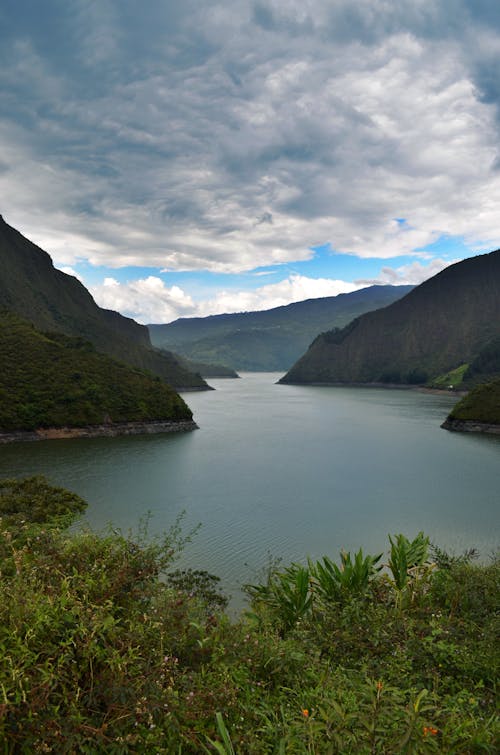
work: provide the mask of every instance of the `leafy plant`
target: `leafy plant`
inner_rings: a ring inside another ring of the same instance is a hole
[[[219,755],[235,755],[236,752],[234,748],[228,731],[221,713],[217,711],[216,716],[216,721],[218,730],[222,739],[222,743],[208,738],[208,741]],[[208,754],[212,751],[204,747],[204,751]]]
[[[411,542],[404,534],[399,534],[393,537],[389,536],[391,546],[388,564],[392,574],[394,584],[397,594],[397,602],[399,606],[406,600],[412,600],[415,595],[416,588],[419,583],[423,583],[430,573],[432,566],[428,561],[429,555],[429,538],[420,532]]]
[[[255,602],[266,605],[278,619],[282,626],[286,630],[291,628],[310,610],[312,602],[312,596],[310,592],[310,573],[308,568],[299,564],[292,564],[283,571],[270,574],[266,585],[246,585],[245,589]]]
[[[341,552],[341,563],[340,568],[325,555],[321,561],[314,563],[310,561],[309,566],[313,580],[314,593],[322,600],[337,600],[363,594],[367,590],[371,580],[383,567],[377,565],[383,554],[363,556],[363,552],[361,548],[352,558],[350,552]]]

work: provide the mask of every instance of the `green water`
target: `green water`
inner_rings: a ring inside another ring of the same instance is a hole
[[[186,552],[182,563],[219,574],[229,592],[236,594],[241,583],[255,579],[271,555],[287,562],[328,554],[335,558],[340,549],[362,548],[373,552],[386,549],[387,533],[405,532],[409,537],[422,529],[439,545],[456,550],[477,546],[485,557],[498,546],[500,471],[500,438],[450,433],[439,428],[454,401],[451,396],[423,394],[415,391],[366,388],[329,388],[275,385],[280,374],[254,373],[237,380],[212,380],[217,391],[185,394],[201,429],[189,434],[17,444],[0,447],[0,476],[44,473],[53,481],[75,490],[90,502],[86,519],[97,529],[109,523],[126,530],[134,528],[147,512],[151,512],[150,532],[166,530],[180,511],[185,510],[185,528],[201,523],[201,528]]]

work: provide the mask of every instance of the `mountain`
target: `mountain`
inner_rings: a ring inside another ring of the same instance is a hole
[[[307,300],[263,311],[216,315],[203,318],[182,318],[168,324],[153,324],[148,326],[153,344],[158,347],[171,349],[193,360],[217,362],[237,370],[280,371],[288,369],[299,357],[318,334],[326,329],[343,326],[362,313],[386,306],[411,290],[411,286],[372,286],[348,294]]]
[[[200,374],[204,378],[240,378],[236,371],[223,365],[215,363],[210,363],[196,362],[188,359],[176,353],[176,357],[180,364],[190,371]]]
[[[317,337],[306,353],[279,382],[288,383],[425,383],[434,376],[443,374],[473,360],[487,345],[500,335],[500,250],[471,258],[448,267],[410,292],[406,296],[387,307],[358,317],[345,328],[324,333]]]
[[[479,383],[489,382],[498,377],[500,378],[500,335],[487,343],[480,351],[465,371],[463,379],[464,384],[470,387],[474,386]]]
[[[192,419],[192,413],[178,394],[159,378],[126,365],[98,352],[92,344],[82,338],[70,337],[60,333],[40,333],[32,324],[12,313],[3,312],[0,317],[0,433],[23,430],[37,430],[41,428],[80,427],[105,424],[110,429],[118,423],[148,423],[152,422],[189,423]]]
[[[151,371],[176,388],[207,389],[207,385],[201,377],[188,371],[171,352],[159,353],[152,347],[147,328],[113,311],[100,308],[87,290],[77,279],[54,268],[50,256],[5,222],[0,215],[0,309],[13,312],[36,325],[40,330],[58,332],[88,340],[101,352],[139,368]]]

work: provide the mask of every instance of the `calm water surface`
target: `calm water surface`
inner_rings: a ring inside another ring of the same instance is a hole
[[[385,550],[388,533],[404,532],[410,537],[422,529],[439,545],[455,550],[476,546],[485,557],[498,546],[500,471],[500,438],[450,433],[439,428],[455,400],[450,396],[391,389],[284,386],[274,384],[281,375],[248,373],[239,380],[211,380],[217,391],[185,394],[201,429],[191,433],[128,438],[58,441],[0,446],[0,476],[45,473],[53,482],[74,489],[90,503],[85,519],[98,529],[110,523],[124,530],[135,529],[146,513],[151,511],[150,532],[167,530],[179,512],[185,510],[185,529],[200,522],[202,527],[186,551],[181,564],[206,569],[222,577],[225,588],[234,595],[243,582],[257,579],[271,555],[287,562],[327,554],[336,558],[340,549]]]

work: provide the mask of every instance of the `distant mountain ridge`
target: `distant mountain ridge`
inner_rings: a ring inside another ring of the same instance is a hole
[[[417,287],[404,297],[385,308],[358,317],[342,330],[330,331],[320,335],[280,382],[289,383],[424,383],[433,377],[450,371],[465,363],[471,363],[483,349],[500,336],[500,250],[472,257],[450,266]]]
[[[100,308],[85,287],[74,277],[66,274],[54,267],[49,254],[37,246],[12,227],[0,215],[0,309],[12,312],[31,322],[40,330],[58,332],[87,339],[102,353],[157,375],[175,388],[208,389],[207,384],[200,376],[189,371],[170,353],[158,353],[152,346],[147,328],[116,312]]]
[[[362,313],[386,306],[411,290],[412,286],[371,286],[348,294],[312,299],[261,311],[215,315],[202,318],[181,318],[169,324],[152,324],[148,326],[152,341],[155,346],[170,349],[192,360],[217,362],[238,370],[285,371],[295,362],[319,333],[333,327],[342,327]]]

